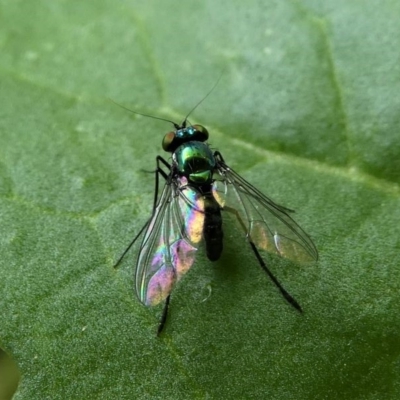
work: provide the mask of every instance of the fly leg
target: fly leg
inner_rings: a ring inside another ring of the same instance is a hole
[[[295,299],[295,298],[288,293],[277,279],[272,273],[267,266],[261,256],[254,243],[249,239],[249,243],[261,267],[266,273],[271,280],[276,286],[279,290],[287,302],[300,312],[302,313],[303,311],[300,305]]]
[[[131,248],[136,241],[141,235],[142,233],[147,227],[150,221],[150,218],[141,229],[139,232],[130,243],[124,251],[117,261],[113,266],[113,268],[117,268],[125,256]]]
[[[225,162],[223,158],[221,153],[219,151],[215,151],[214,153],[214,157],[220,162],[224,164],[225,164]]]
[[[255,255],[258,261],[260,266],[268,276],[278,289],[287,302],[300,312],[304,312],[303,311],[300,305],[295,299],[295,298],[288,293],[274,275],[269,269],[264,261],[261,256],[256,246],[249,236],[247,236],[247,239],[251,248]],[[234,214],[241,225],[244,231],[247,232],[247,228],[244,223],[237,210],[226,206],[222,209]]]
[[[157,336],[159,336],[163,330],[164,327],[166,322],[169,308],[170,299],[170,295],[169,294],[165,301],[162,313],[158,327],[157,332]]]
[[[169,180],[169,175],[161,168],[160,163],[161,163],[170,170],[171,166],[160,156],[157,156],[156,161],[157,167],[155,171],[154,170],[155,176],[155,189],[153,205],[152,216],[154,213],[158,202],[159,184],[159,175],[161,175],[165,180]],[[129,244],[117,261],[112,268],[117,268],[125,256],[143,232],[148,226],[151,220],[151,217],[144,225],[139,232]]]

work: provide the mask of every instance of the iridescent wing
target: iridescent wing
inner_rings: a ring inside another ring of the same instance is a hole
[[[178,182],[166,183],[159,199],[156,207],[144,233],[140,246],[136,269],[135,282],[137,296],[143,304],[151,306],[158,304],[167,298],[171,291],[175,282],[179,280],[189,269],[194,262],[197,245],[201,239],[204,218],[204,214],[201,210],[201,197],[194,189],[184,187]]]
[[[259,248],[282,256],[297,262],[318,260],[318,252],[310,237],[303,230],[288,214],[293,211],[277,204],[263,194],[225,164],[222,160],[218,160],[217,171],[214,184],[214,196],[224,209],[235,214],[249,239]]]

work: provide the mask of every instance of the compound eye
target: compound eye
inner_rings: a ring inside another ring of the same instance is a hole
[[[200,125],[193,125],[193,127],[196,131],[197,132],[196,139],[203,142],[208,140],[209,135],[207,130],[204,126]]]
[[[163,139],[162,146],[164,151],[171,152],[171,146],[175,138],[175,132],[171,131],[165,135]]]

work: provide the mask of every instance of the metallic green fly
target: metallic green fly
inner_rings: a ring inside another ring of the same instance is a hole
[[[212,151],[207,142],[209,135],[205,126],[188,124],[187,116],[180,125],[172,121],[175,130],[165,135],[162,144],[163,149],[172,155],[171,163],[158,155],[156,159],[155,182],[155,192],[152,215],[118,260],[116,266],[135,243],[139,245],[135,276],[135,287],[138,298],[145,306],[153,306],[165,302],[157,333],[161,333],[166,321],[172,288],[193,265],[199,245],[204,240],[206,253],[209,260],[214,261],[219,259],[223,250],[222,213],[231,213],[238,222],[252,251],[261,267],[280,291],[284,298],[295,308],[301,312],[301,306],[283,287],[267,266],[261,255],[259,249],[296,261],[310,261],[318,259],[318,252],[312,240],[289,215],[293,211],[274,202],[258,190],[228,166],[219,151]],[[164,180],[164,186],[160,192],[160,180]]]

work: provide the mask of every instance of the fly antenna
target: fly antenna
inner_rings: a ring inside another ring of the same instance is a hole
[[[163,118],[146,114],[137,112],[130,109],[116,102],[110,98],[108,98],[111,102],[120,107],[134,114],[150,118],[168,122],[172,124],[176,128],[174,129],[179,129],[179,125],[173,121]]]
[[[207,94],[192,108],[186,116],[182,124],[182,126],[185,126],[188,118],[193,111],[212,93],[220,81],[223,75],[224,71],[222,71],[219,77],[213,86]]]

